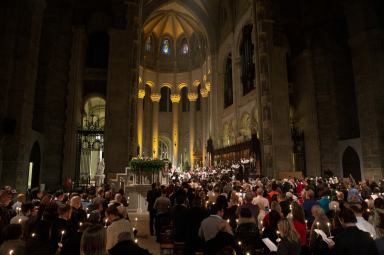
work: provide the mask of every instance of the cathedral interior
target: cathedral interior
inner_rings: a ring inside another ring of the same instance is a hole
[[[329,171],[339,176],[352,176],[356,179],[378,179],[383,177],[384,161],[384,0],[374,0],[128,0],[5,0],[0,2],[0,125],[0,184],[13,186],[21,190],[42,184],[53,190],[69,178],[76,182],[92,182],[99,164],[105,164],[106,179],[124,171],[133,157],[168,159],[174,167],[193,169],[248,158],[254,160],[259,175],[278,177],[285,172],[297,172],[305,176],[320,176]]]

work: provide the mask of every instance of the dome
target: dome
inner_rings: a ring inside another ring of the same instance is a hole
[[[182,36],[191,37],[195,33],[200,31],[199,27],[196,21],[191,17],[180,12],[165,10],[154,13],[147,21],[144,26],[144,35],[152,34],[159,38],[166,36],[170,37],[176,40]]]
[[[143,47],[142,64],[147,68],[165,72],[176,71],[186,71],[200,67],[204,63],[206,52],[206,40],[204,34],[201,28],[193,17],[185,13],[174,10],[157,10],[145,23],[143,33]]]

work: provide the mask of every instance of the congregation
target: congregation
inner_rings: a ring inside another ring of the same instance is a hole
[[[174,179],[169,185],[152,184],[151,190],[147,194],[150,233],[155,236],[160,246],[167,242],[181,244],[182,254],[242,254],[246,255],[263,254],[287,254],[291,255],[308,254],[384,254],[384,204],[382,184],[367,180],[356,184],[353,178],[343,179],[332,178],[278,179],[259,178],[244,180],[232,180],[226,173],[201,177],[192,173],[189,180]],[[137,244],[136,233],[146,226],[133,227],[133,221],[128,214],[129,199],[122,190],[116,192],[106,185],[100,188],[76,189],[71,192],[56,191],[53,195],[36,189],[26,194],[18,193],[9,186],[0,191],[0,203],[1,255],[37,254],[42,255],[59,254],[84,255],[151,254]]]

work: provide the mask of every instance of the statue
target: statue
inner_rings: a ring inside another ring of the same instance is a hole
[[[104,176],[105,165],[103,157],[97,164],[96,172],[95,177],[95,183],[96,187],[102,186],[100,185],[104,183],[105,174]]]

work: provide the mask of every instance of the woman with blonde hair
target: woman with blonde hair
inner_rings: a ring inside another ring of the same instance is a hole
[[[311,208],[311,212],[314,218],[314,221],[311,227],[310,234],[310,239],[309,246],[312,251],[312,254],[315,255],[330,254],[330,251],[328,246],[322,239],[315,231],[315,229],[317,229],[322,230],[327,236],[331,230],[331,225],[329,220],[321,206],[317,205],[315,205]]]
[[[94,225],[89,227],[84,231],[84,232],[81,239],[80,252],[81,255],[107,255],[106,244],[107,237],[106,235],[106,231],[104,227],[100,225]]]
[[[281,240],[278,245],[278,247],[277,254],[292,255],[296,255],[300,254],[300,238],[299,234],[296,230],[291,222],[287,219],[283,219],[279,221],[278,225],[278,229]]]

